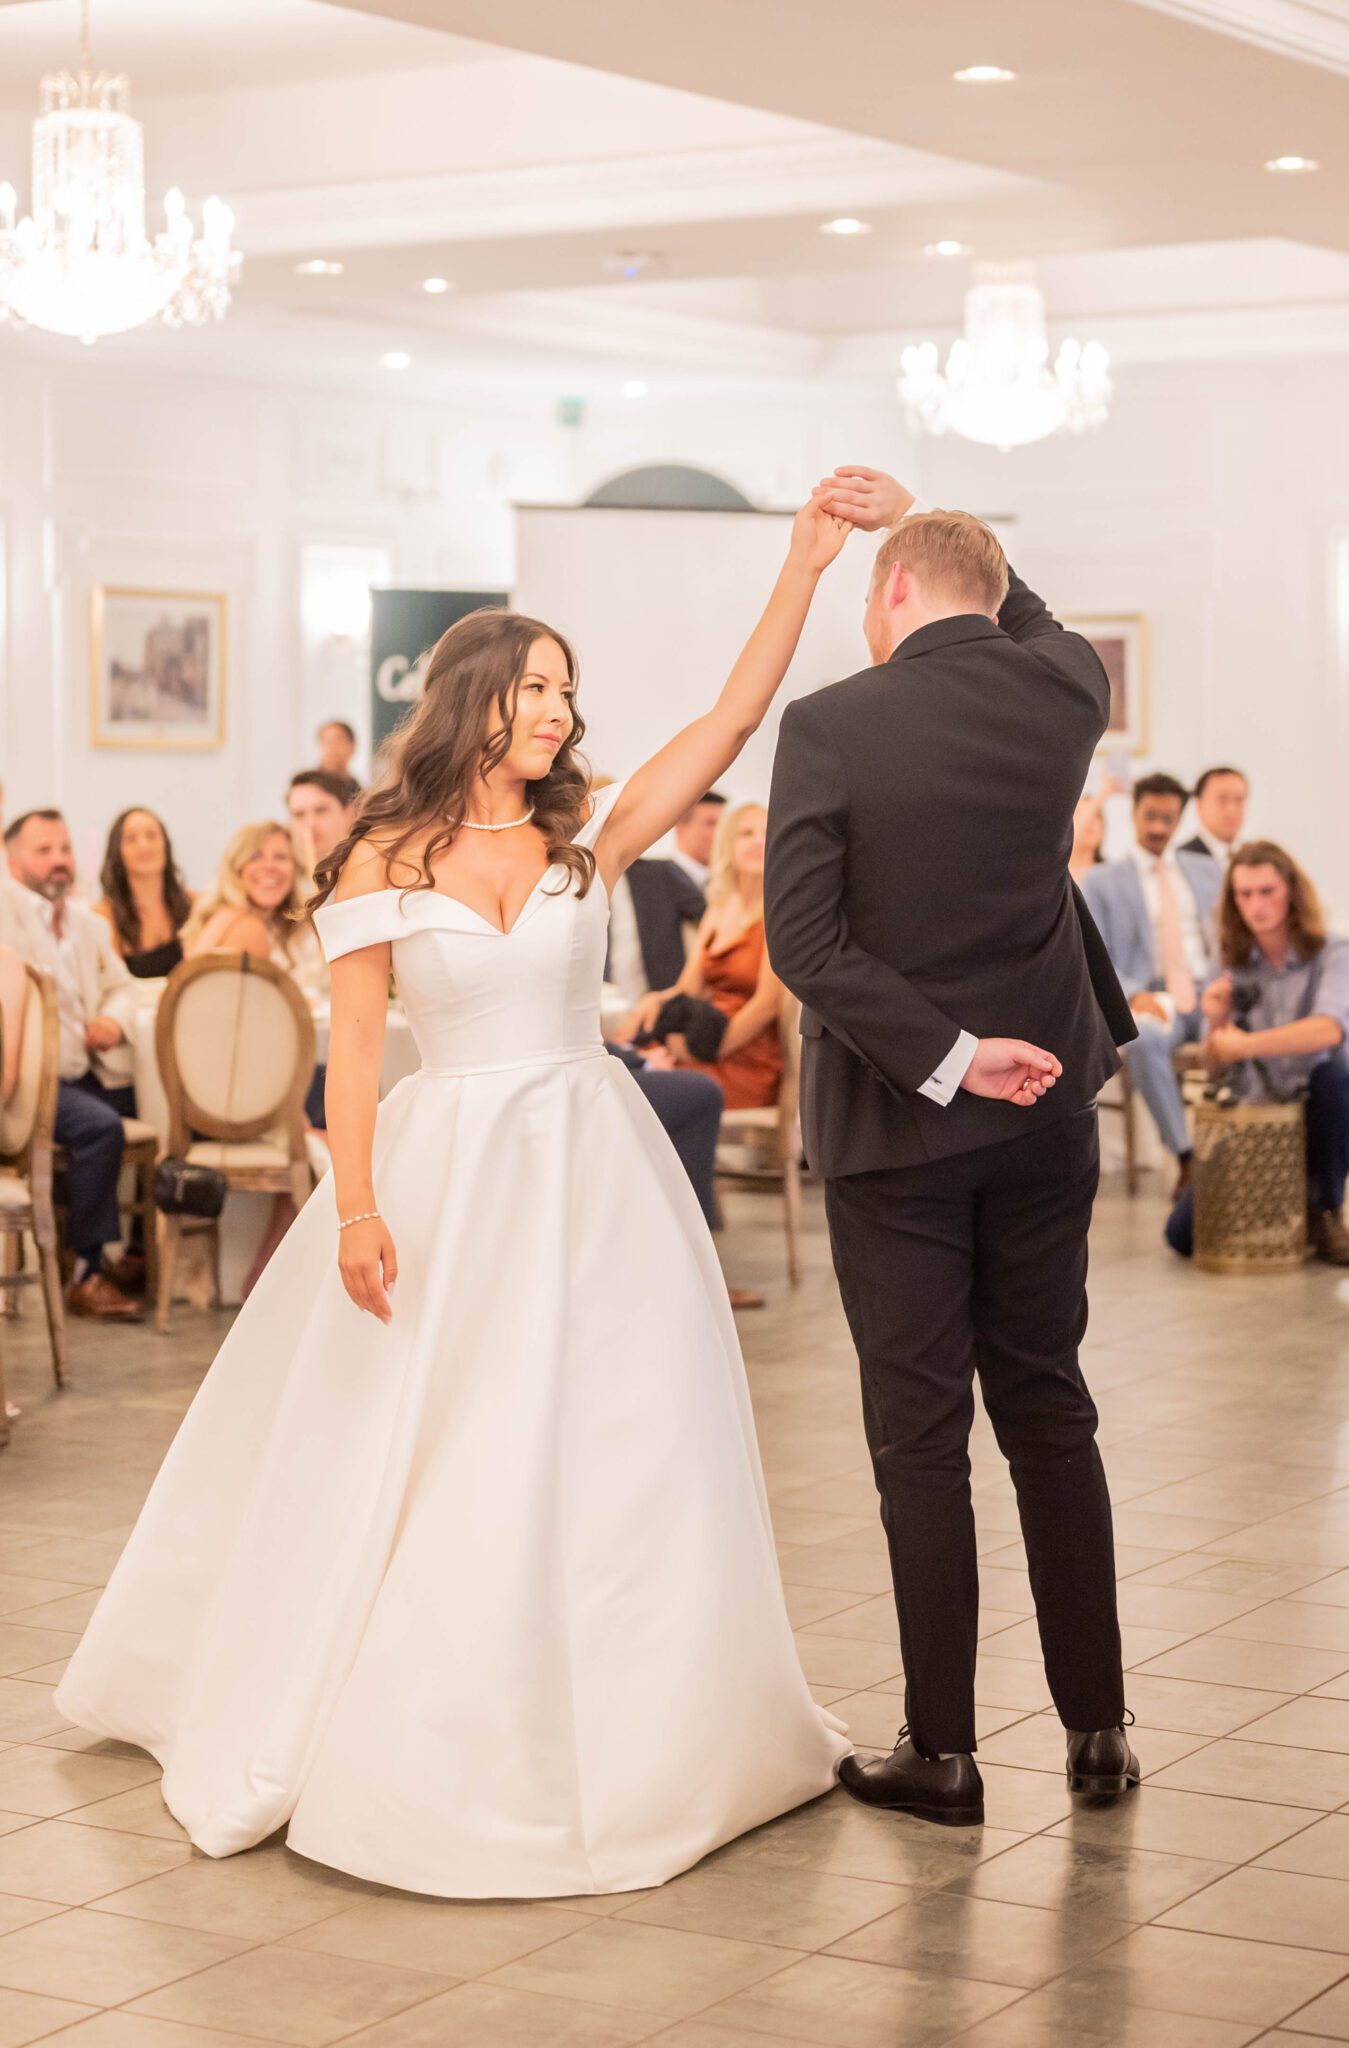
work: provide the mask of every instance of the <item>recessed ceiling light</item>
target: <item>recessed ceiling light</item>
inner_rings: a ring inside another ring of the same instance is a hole
[[[955,257],[966,253],[968,246],[955,239],[943,239],[924,245],[924,253],[931,256],[948,257]]]
[[[1277,156],[1267,161],[1264,167],[1271,172],[1287,174],[1295,174],[1315,171],[1318,167],[1317,160],[1294,154]]]
[[[871,232],[870,224],[854,217],[838,217],[821,224],[820,232],[827,234],[844,237],[865,235]]]
[[[452,288],[451,282],[445,278],[432,276],[421,280],[421,290],[430,295],[441,295],[449,292]]]
[[[956,71],[953,75],[955,81],[962,83],[997,83],[1014,81],[1016,75],[1014,71],[997,65],[982,64],[968,67]]]
[[[403,351],[394,350],[385,353],[379,358],[380,366],[390,370],[405,370],[411,366],[412,360],[411,355]]]
[[[307,276],[337,276],[343,273],[344,267],[343,262],[319,258],[313,258],[296,263],[294,267],[296,274]]]
[[[623,397],[630,399],[642,399],[648,395],[648,386],[645,381],[638,379],[630,379],[623,383],[621,388]]]

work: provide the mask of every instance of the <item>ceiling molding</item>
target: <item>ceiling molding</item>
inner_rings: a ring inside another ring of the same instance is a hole
[[[1291,57],[1343,74],[1349,74],[1349,0],[1134,0],[1134,4],[1225,34],[1275,54]]]

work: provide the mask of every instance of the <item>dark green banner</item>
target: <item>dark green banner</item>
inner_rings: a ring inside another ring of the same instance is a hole
[[[501,591],[456,591],[404,589],[374,589],[372,595],[371,672],[371,754],[377,758],[382,746],[421,694],[424,661],[442,634],[460,619],[481,608],[505,608],[509,594]]]

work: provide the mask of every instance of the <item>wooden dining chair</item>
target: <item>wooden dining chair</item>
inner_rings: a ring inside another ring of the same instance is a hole
[[[222,1171],[230,1190],[290,1195],[299,1209],[313,1187],[313,1174],[306,1145],[303,1106],[315,1064],[316,1033],[312,1014],[294,978],[272,962],[242,953],[208,952],[182,963],[168,979],[156,1016],[156,1056],[169,1108],[168,1156]],[[161,1332],[168,1330],[177,1252],[183,1236],[209,1233],[219,1300],[219,1222],[169,1215],[163,1217],[155,1325]]]
[[[27,965],[18,1081],[9,1103],[0,1106],[0,1297],[17,1308],[18,1289],[36,1284],[41,1289],[48,1329],[53,1374],[58,1388],[65,1384],[66,1343],[57,1229],[54,1202],[54,1131],[59,1085],[59,1020],[55,985],[51,977]],[[31,1237],[37,1252],[37,1271],[23,1268],[24,1238]]]

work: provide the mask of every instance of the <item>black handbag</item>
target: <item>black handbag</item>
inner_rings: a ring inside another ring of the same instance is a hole
[[[716,1064],[730,1018],[704,999],[679,993],[664,1001],[651,1029],[638,1034],[635,1042],[638,1047],[654,1042],[664,1043],[671,1035],[682,1034],[693,1058],[705,1064]]]
[[[157,1166],[153,1186],[155,1205],[164,1214],[214,1220],[221,1215],[228,1188],[227,1177],[220,1170],[181,1159],[165,1157]]]

